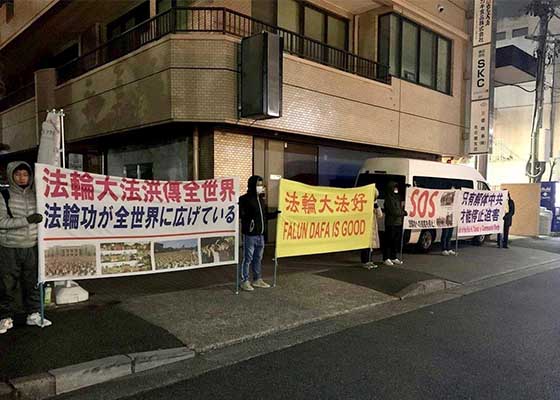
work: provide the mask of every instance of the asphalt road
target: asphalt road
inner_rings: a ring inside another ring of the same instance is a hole
[[[559,399],[560,393],[560,270],[554,270],[395,317],[364,325],[207,373],[195,378],[128,398],[137,400],[144,399],[376,399]]]

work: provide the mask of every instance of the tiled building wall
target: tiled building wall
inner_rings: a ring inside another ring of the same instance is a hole
[[[57,87],[56,96],[58,107],[65,109],[67,140],[74,140],[96,135],[131,129],[170,120],[171,116],[170,83],[169,74],[171,38],[167,37],[161,41],[150,44],[118,60],[108,64]]]
[[[7,41],[10,40],[29,23],[39,16],[42,13],[59,1],[60,0],[31,0],[17,1],[14,2],[14,11],[13,16],[9,22],[7,20],[7,6],[0,7],[0,47]]]
[[[37,146],[36,120],[35,98],[27,101],[0,113],[0,124],[1,142],[10,145],[10,152],[14,152],[18,151],[27,150]]]
[[[230,133],[223,131],[214,131],[214,177],[227,176],[237,176],[240,180],[240,193],[244,193],[247,189],[247,180],[253,173],[253,136]]]

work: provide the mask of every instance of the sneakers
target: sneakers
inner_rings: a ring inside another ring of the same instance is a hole
[[[450,255],[450,251],[444,250],[443,250],[441,254],[444,256],[448,256]]]
[[[13,328],[13,322],[12,318],[6,318],[1,320],[0,321],[0,334],[2,334],[6,333],[9,329]]]
[[[270,288],[271,286],[262,279],[258,279],[254,281],[253,280],[252,286],[258,288]]]
[[[240,288],[244,291],[249,291],[247,292],[254,291],[254,290],[253,286],[248,282],[250,281],[245,281],[240,284]]]
[[[395,265],[390,259],[386,259],[384,262],[384,265],[389,266],[393,266]]]
[[[27,315],[26,324],[30,326],[37,326],[43,328],[52,325],[52,322],[48,320],[45,317],[42,322],[41,320],[41,316],[38,312]]]
[[[393,261],[392,259],[392,263],[395,265],[402,265],[403,263],[402,261],[398,259],[394,259]]]
[[[363,268],[367,269],[368,270],[375,269],[379,267],[373,262],[369,262],[364,264],[363,263]]]
[[[456,256],[458,254],[453,250],[449,250],[448,253],[448,255],[452,256]]]

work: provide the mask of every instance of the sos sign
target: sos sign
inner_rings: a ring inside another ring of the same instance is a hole
[[[411,205],[412,207],[408,214],[409,218],[423,218],[427,216],[432,219],[436,213],[436,205],[434,200],[438,195],[440,191],[429,191],[416,188],[412,192],[410,196]]]

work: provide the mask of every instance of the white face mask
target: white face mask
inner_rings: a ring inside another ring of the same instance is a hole
[[[256,190],[257,194],[263,194],[265,193],[265,189],[264,186],[256,186]]]
[[[398,194],[399,193],[398,189],[395,189],[394,192],[396,194]]]

